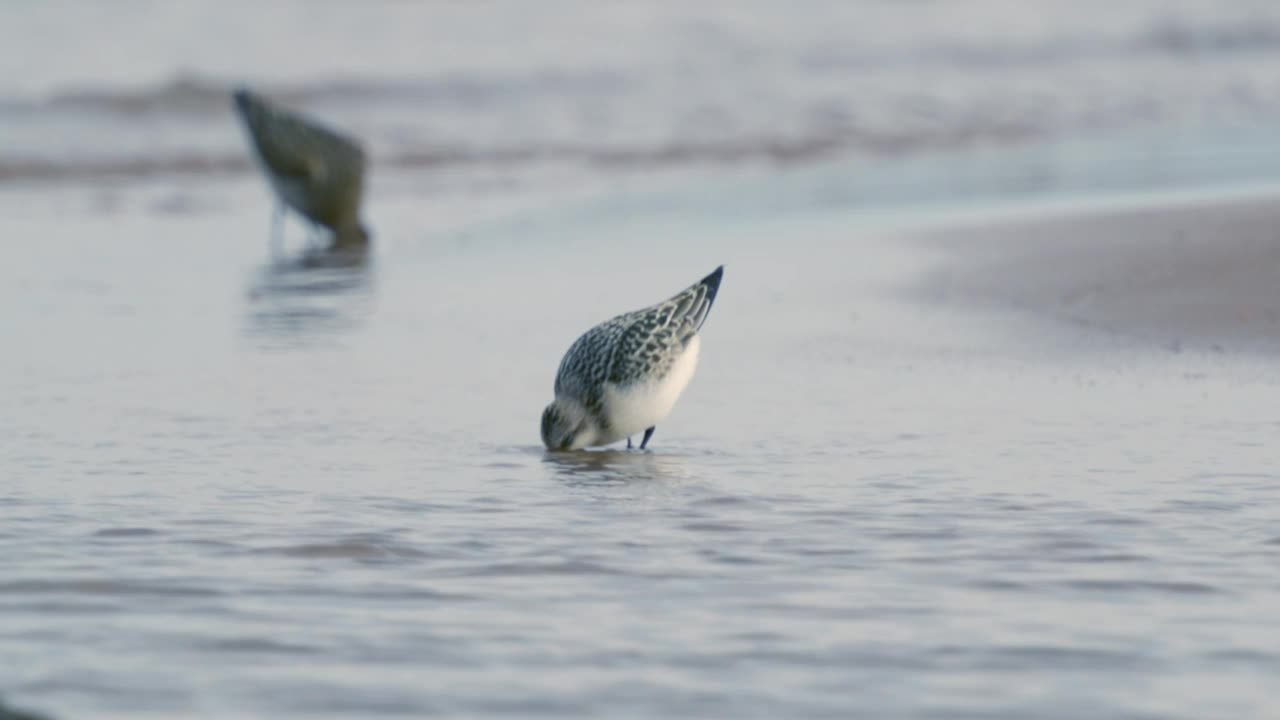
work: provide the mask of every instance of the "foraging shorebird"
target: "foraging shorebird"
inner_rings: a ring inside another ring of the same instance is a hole
[[[620,315],[593,327],[574,342],[561,361],[555,382],[555,400],[545,408],[541,421],[541,438],[549,450],[572,450],[609,444],[625,438],[631,449],[631,435],[644,430],[640,448],[645,450],[658,422],[667,416],[696,370],[700,341],[698,333],[716,297],[724,269],[721,265],[711,274],[671,298],[650,307]]]
[[[248,89],[240,88],[233,93],[235,105],[264,172],[278,199],[273,218],[273,242],[279,243],[284,206],[288,205],[316,225],[330,228],[336,246],[364,245],[370,237],[359,218],[366,161],[365,151],[357,141],[293,112],[276,107]]]

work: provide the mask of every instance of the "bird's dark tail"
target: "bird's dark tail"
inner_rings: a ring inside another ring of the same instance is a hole
[[[262,104],[261,99],[251,90],[245,86],[239,86],[234,89],[232,95],[233,103],[240,112],[247,115],[254,107]]]
[[[723,272],[723,264],[710,274],[685,290],[672,299],[677,304],[673,314],[679,318],[691,328],[691,334],[698,332],[705,320],[717,295]]]
[[[709,310],[715,299],[721,282],[724,266],[720,265],[711,273],[702,279],[698,284],[707,288],[706,293],[705,302]]]

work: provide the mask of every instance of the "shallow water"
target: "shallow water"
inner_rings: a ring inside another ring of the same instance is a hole
[[[0,689],[9,701],[69,718],[486,716],[1262,717],[1280,713],[1276,695],[1280,477],[1271,443],[1280,391],[1269,358],[1167,353],[1068,328],[917,304],[901,291],[935,259],[903,239],[902,225],[862,223],[847,214],[795,213],[768,220],[692,215],[684,204],[584,201],[526,214],[510,224],[447,232],[407,199],[374,199],[380,241],[368,256],[305,255],[296,241],[285,259],[267,257],[264,189],[248,181],[223,186],[209,202],[234,211],[157,212],[139,189],[105,212],[74,192],[7,196],[2,231],[11,241],[0,275],[7,352],[0,355],[0,546]],[[659,426],[651,451],[548,456],[537,445],[537,420],[561,352],[589,324],[679,289],[723,261],[727,277],[705,330],[701,369],[671,418]]]
[[[0,683],[4,701],[70,718],[527,716],[1169,718],[1278,717],[1280,474],[1273,447],[1280,387],[1269,356],[1179,353],[1009,310],[986,313],[922,303],[915,290],[944,257],[911,237],[915,227],[948,227],[920,203],[964,203],[968,223],[1015,197],[1226,185],[1274,179],[1280,16],[1271,1],[1128,0],[1078,4],[985,0],[981,2],[741,4],[734,11],[670,1],[644,5],[371,3],[339,4],[114,3],[0,6],[0,147]],[[705,328],[700,371],[648,451],[546,456],[536,426],[562,352],[590,324],[670,295],[725,262],[725,282]],[[269,204],[226,103],[227,87],[248,81],[364,137],[375,159],[368,209],[376,245],[363,256],[307,252],[296,224],[285,256],[268,256]]]

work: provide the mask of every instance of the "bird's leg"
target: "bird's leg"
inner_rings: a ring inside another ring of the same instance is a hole
[[[645,430],[642,440],[639,447],[642,450],[646,449],[647,444],[654,433],[656,426],[651,426]]]
[[[625,439],[627,440],[627,444],[626,448],[629,450],[632,449],[632,444],[631,439],[629,436]]]

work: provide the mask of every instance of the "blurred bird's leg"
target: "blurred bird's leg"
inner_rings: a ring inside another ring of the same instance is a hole
[[[632,442],[630,437],[627,437],[627,443],[626,447],[628,450],[632,449]]]
[[[645,430],[642,440],[639,447],[642,450],[646,449],[647,444],[654,433],[657,426],[651,426]]]

